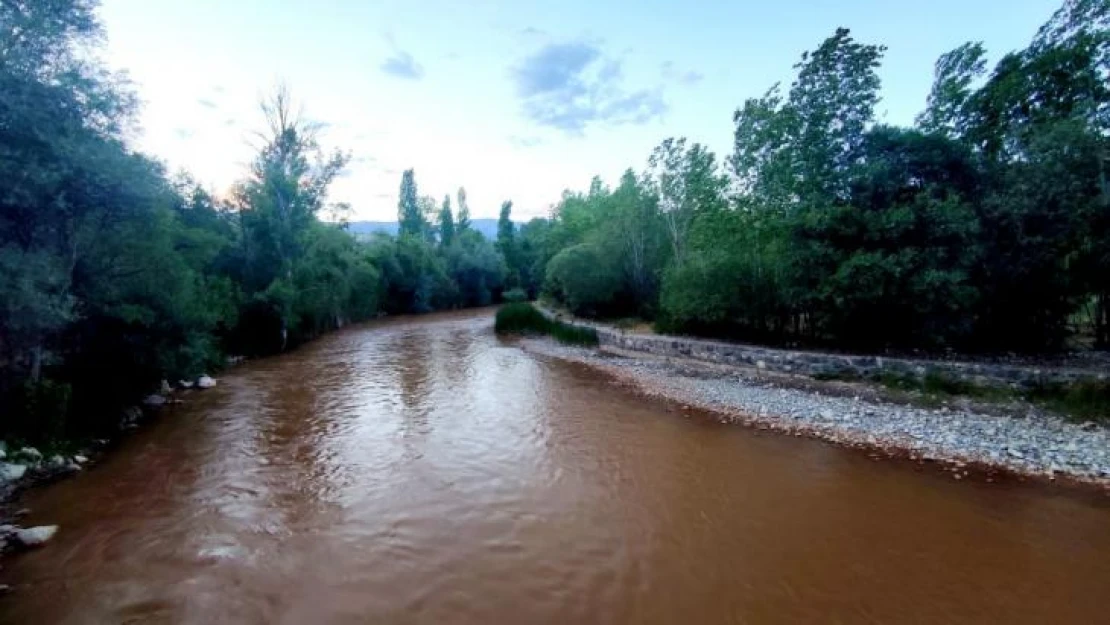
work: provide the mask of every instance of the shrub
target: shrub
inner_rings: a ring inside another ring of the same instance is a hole
[[[511,303],[500,307],[495,318],[495,331],[499,334],[543,334],[551,336],[562,343],[586,346],[595,346],[599,343],[596,329],[569,324],[556,320],[549,319],[529,303]]]
[[[503,301],[509,303],[514,303],[527,302],[529,298],[526,292],[520,288],[514,288],[503,292],[502,297]]]
[[[581,244],[566,249],[555,255],[548,265],[546,277],[546,290],[555,298],[566,305],[574,314],[588,316],[603,314],[615,306],[623,286],[623,277],[611,258],[603,254],[593,245]]]

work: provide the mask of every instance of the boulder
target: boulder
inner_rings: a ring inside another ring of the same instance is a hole
[[[87,462],[88,462],[88,458],[86,456],[82,455],[77,455],[73,456],[73,461],[78,464],[83,464]]]
[[[202,389],[209,389],[215,387],[217,383],[215,379],[212,378],[207,375],[202,375],[197,379],[196,386]]]
[[[186,380],[178,380],[178,387],[181,389],[192,389],[194,386],[194,382]]]
[[[36,462],[41,461],[44,455],[37,449],[33,447],[24,447],[16,453],[17,456]]]
[[[55,468],[59,468],[64,466],[67,464],[67,460],[63,456],[59,455],[55,455],[50,458],[47,463],[50,467]]]
[[[13,533],[16,541],[26,547],[33,547],[42,545],[52,539],[58,530],[58,525],[52,525],[48,526],[41,526],[23,529],[18,529]]]
[[[165,405],[167,400],[164,396],[157,394],[153,394],[146,397],[143,401],[144,406],[152,408],[156,408]]]
[[[161,382],[160,393],[164,395],[172,392],[172,388],[167,380],[163,379]]]
[[[0,463],[0,481],[12,481],[21,479],[27,471],[27,466],[25,465],[8,463]]]

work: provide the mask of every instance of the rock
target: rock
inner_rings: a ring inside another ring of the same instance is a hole
[[[78,464],[83,464],[87,462],[88,462],[88,458],[86,456],[80,455],[77,455],[73,456],[73,461]]]
[[[6,457],[6,451],[1,449],[0,450],[0,460],[4,460]]]
[[[41,526],[24,529],[19,529],[14,532],[15,539],[21,544],[26,547],[33,547],[41,545],[49,541],[56,533],[58,529],[58,525],[52,525],[48,526]]]
[[[160,393],[164,395],[172,392],[172,389],[169,384],[167,380],[163,379],[161,382]]]
[[[7,481],[12,481],[21,479],[27,471],[27,466],[22,464],[0,463],[0,480]]]
[[[41,461],[44,455],[37,449],[33,447],[24,447],[16,453],[16,455],[36,462]]]
[[[12,588],[10,585],[4,584],[0,584],[0,595],[7,594],[11,592]]]
[[[830,420],[834,419],[835,415],[831,410],[826,409],[820,411],[820,417],[825,420]]]
[[[55,455],[50,458],[47,463],[50,467],[57,468],[67,465],[66,459],[60,455]]]
[[[215,379],[212,378],[207,375],[202,375],[197,379],[196,386],[201,389],[209,389],[215,387],[217,383]]]
[[[22,518],[27,516],[31,514],[31,510],[28,508],[22,508],[14,513],[13,518]]]
[[[153,394],[148,396],[143,400],[143,404],[148,407],[154,408],[163,406],[166,403],[166,399],[163,395]],[[133,423],[133,421],[129,421],[128,424]]]
[[[194,387],[194,383],[190,381],[186,380],[178,380],[178,387],[182,389],[191,389]]]
[[[757,369],[761,370],[765,370],[767,367],[766,362],[762,360],[760,360],[756,362]]]

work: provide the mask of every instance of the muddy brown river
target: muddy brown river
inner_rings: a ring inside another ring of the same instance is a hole
[[[1110,623],[1110,506],[1102,496],[1058,487],[956,480],[936,469],[895,461],[876,462],[858,451],[728,425],[630,394],[589,369],[528,354],[493,335],[491,310],[382,321],[344,330],[284,356],[244,364],[129,438],[98,465],[73,479],[30,493],[22,503],[34,510],[28,523],[58,523],[62,530],[48,547],[5,561],[0,580],[18,588],[0,601],[0,623],[561,623]]]

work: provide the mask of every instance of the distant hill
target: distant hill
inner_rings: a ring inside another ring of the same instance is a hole
[[[369,235],[375,233],[384,233],[395,236],[398,232],[399,227],[397,222],[393,221],[386,222],[374,221],[353,221],[349,223],[348,230],[352,233],[358,235]],[[498,220],[491,218],[471,219],[471,227],[490,240],[496,239]]]

